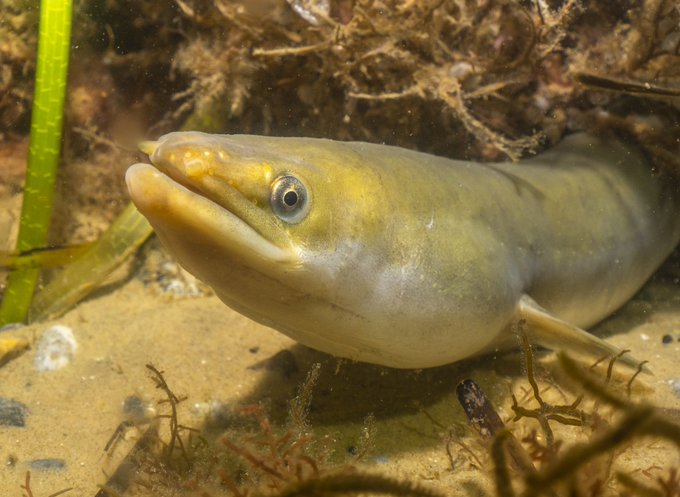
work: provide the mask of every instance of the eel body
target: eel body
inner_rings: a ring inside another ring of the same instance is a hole
[[[680,193],[676,187],[657,178],[637,151],[620,142],[577,133],[539,156],[516,163],[481,164],[447,159],[385,145],[303,138],[283,138],[177,132],[143,145],[153,165],[135,163],[125,175],[132,200],[153,226],[162,242],[184,267],[212,287],[228,306],[313,348],[348,358],[401,368],[418,368],[442,365],[513,343],[512,326],[524,319],[530,338],[540,345],[600,356],[617,352],[614,347],[582,330],[605,318],[630,298],[670,253],[680,240]]]

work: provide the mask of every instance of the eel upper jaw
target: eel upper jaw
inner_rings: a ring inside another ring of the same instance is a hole
[[[238,153],[232,163],[232,154],[221,145],[217,146],[198,133],[188,133],[189,139],[183,134],[171,134],[161,137],[158,141],[142,142],[138,145],[144,152],[148,153],[153,166],[179,184],[227,210],[247,224],[262,237],[281,248],[292,249],[291,241],[286,231],[271,212],[267,212],[242,193],[242,187],[252,186],[238,183],[252,181],[239,176]],[[268,190],[268,185],[262,185],[263,189]],[[214,161],[220,162],[217,166]]]
[[[126,174],[126,181],[133,201],[139,210],[147,217],[154,228],[169,245],[181,245],[184,241],[196,244],[203,243],[214,251],[223,250],[226,257],[232,257],[240,260],[247,265],[266,266],[272,263],[279,263],[288,267],[297,265],[298,259],[293,246],[275,244],[247,222],[241,215],[201,194],[194,189],[182,184],[163,172],[148,164],[139,163],[130,167]]]

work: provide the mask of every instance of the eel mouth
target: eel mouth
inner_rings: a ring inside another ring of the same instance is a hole
[[[173,245],[180,243],[183,238],[236,256],[240,259],[294,263],[297,258],[286,232],[265,211],[243,195],[221,176],[213,175],[213,165],[201,157],[202,152],[199,144],[172,140],[172,135],[168,135],[157,142],[141,142],[140,149],[149,155],[153,165],[137,163],[131,166],[126,173],[126,181],[133,202],[163,239]]]

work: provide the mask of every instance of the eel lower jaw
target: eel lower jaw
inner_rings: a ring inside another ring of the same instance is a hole
[[[276,263],[289,267],[298,266],[298,258],[293,246],[280,246],[271,242],[235,213],[174,180],[151,165],[138,163],[131,166],[126,173],[126,181],[132,200],[140,211],[148,220],[173,252],[177,251],[178,247],[189,242],[195,247],[205,246],[205,251],[215,254],[224,253],[224,259],[238,259],[249,265],[264,266]],[[274,238],[281,238],[281,233],[274,233]],[[193,257],[190,253],[184,257]]]

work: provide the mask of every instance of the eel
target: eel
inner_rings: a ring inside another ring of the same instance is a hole
[[[174,132],[140,145],[152,164],[133,164],[125,175],[132,201],[153,226],[162,243],[186,269],[213,288],[222,301],[235,310],[310,347],[345,358],[399,368],[435,367],[512,345],[519,322],[536,344],[598,358],[618,353],[618,348],[584,331],[622,306],[644,283],[680,241],[680,191],[677,184],[657,176],[638,150],[617,140],[574,133],[548,151],[517,163],[478,163],[448,159],[392,146],[318,139]]]

